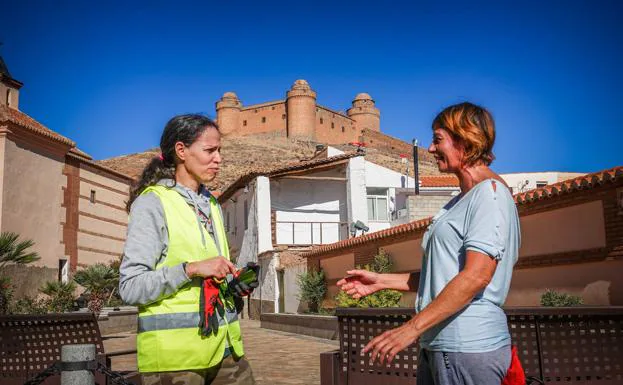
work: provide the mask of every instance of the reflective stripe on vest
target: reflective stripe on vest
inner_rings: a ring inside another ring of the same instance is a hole
[[[239,322],[236,311],[226,311],[224,317],[219,316],[219,329],[216,334],[205,337],[199,334],[199,304],[201,279],[194,279],[180,288],[174,295],[163,298],[151,304],[139,307],[139,328],[137,338],[137,359],[139,372],[159,372],[203,369],[218,365],[222,359],[227,344],[236,357],[244,356]],[[198,226],[196,214],[181,195],[174,189],[159,185],[148,187],[143,193],[153,192],[160,198],[165,214],[169,241],[167,255],[155,268],[159,269],[177,266],[184,262],[200,261],[222,255],[229,260],[229,251],[225,231],[217,202],[214,198],[210,198],[212,224],[215,236],[219,237],[222,250],[218,250],[215,242],[203,226]],[[206,241],[204,247],[201,231]]]
[[[190,328],[197,328],[200,321],[200,316],[198,312],[189,312],[185,313],[181,313],[159,314],[141,317],[138,320],[138,333],[160,330]],[[233,312],[225,312],[225,318],[219,317],[219,327],[224,326],[233,322],[238,321],[237,313]]]

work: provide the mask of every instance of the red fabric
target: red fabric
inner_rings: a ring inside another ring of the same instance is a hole
[[[516,346],[512,346],[511,351],[511,363],[506,375],[503,380],[501,385],[526,385],[526,379],[525,374],[518,356]]]

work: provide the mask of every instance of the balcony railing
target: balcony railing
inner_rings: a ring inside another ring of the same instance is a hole
[[[348,238],[348,223],[344,222],[315,222],[293,221],[275,221],[275,243],[283,245],[306,245],[327,244],[336,242]]]

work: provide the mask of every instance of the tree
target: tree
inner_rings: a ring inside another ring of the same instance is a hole
[[[116,287],[119,277],[118,273],[111,267],[102,263],[98,263],[87,267],[76,272],[73,277],[74,281],[85,288],[89,296],[88,309],[98,315],[99,315],[106,299],[113,291]]]
[[[9,264],[18,264],[22,265],[34,262],[40,259],[37,253],[29,250],[34,245],[34,241],[27,239],[20,242],[18,234],[11,232],[2,232],[0,235],[0,314],[7,314],[9,305],[13,293],[13,289],[9,277],[5,276],[4,268]]]
[[[319,306],[325,296],[327,289],[324,272],[312,270],[298,275],[298,283],[300,291],[298,296],[301,301],[306,301],[310,312],[317,313],[319,309]]]
[[[36,243],[29,239],[21,241],[18,241],[19,235],[12,232],[2,232],[0,235],[0,272],[4,269],[6,265],[11,263],[18,264],[27,264],[39,260],[40,258],[36,252],[27,251]]]

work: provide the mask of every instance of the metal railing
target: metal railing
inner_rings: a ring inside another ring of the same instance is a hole
[[[276,244],[301,245],[327,244],[336,242],[348,238],[348,222],[328,222],[306,221],[276,221],[275,232],[275,236]]]
[[[540,308],[518,307],[505,308],[512,344],[516,346],[526,377],[535,383],[594,384],[606,385],[623,384],[623,307],[604,307]],[[371,339],[388,329],[396,327],[411,318],[414,312],[412,308],[359,309],[354,308],[337,308],[336,313],[339,324],[340,350],[321,354],[321,385],[377,384],[394,385],[415,383],[419,347],[415,343],[399,353],[390,367],[370,363],[361,350]]]

